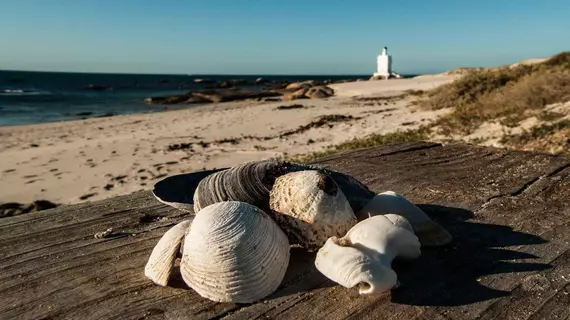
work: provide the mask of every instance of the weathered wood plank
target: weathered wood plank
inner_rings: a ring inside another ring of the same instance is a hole
[[[158,203],[147,191],[92,203],[65,207],[0,220],[0,318],[51,319],[131,319],[234,318],[239,319],[268,318],[331,318],[455,319],[486,318],[548,318],[547,308],[562,317],[568,317],[567,310],[561,306],[568,298],[570,231],[570,159],[562,157],[476,147],[456,144],[445,146],[429,143],[409,143],[357,151],[324,159],[320,164],[351,174],[377,191],[394,190],[421,204],[425,211],[448,228],[455,238],[449,246],[438,248],[424,248],[421,258],[411,263],[397,262],[394,266],[402,283],[400,288],[379,297],[360,297],[356,292],[335,285],[317,272],[313,265],[314,254],[293,248],[290,266],[281,288],[264,302],[250,305],[218,304],[201,298],[177,277],[165,288],[155,286],[143,276],[143,269],[152,248],[166,229],[190,215]],[[114,238],[95,239],[93,234],[113,227]]]

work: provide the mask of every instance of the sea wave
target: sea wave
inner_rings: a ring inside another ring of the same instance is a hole
[[[29,95],[47,95],[52,94],[48,91],[38,90],[18,89],[0,89],[0,95],[20,96]]]

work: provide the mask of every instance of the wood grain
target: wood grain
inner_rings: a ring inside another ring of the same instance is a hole
[[[307,319],[555,319],[569,318],[570,239],[570,158],[542,154],[477,147],[462,144],[406,143],[356,151],[332,156],[317,163],[352,175],[378,192],[392,190],[407,196],[450,231],[455,238],[450,245],[438,248],[423,248],[423,255],[415,262],[396,262],[394,267],[403,286],[378,297],[359,296],[356,291],[339,287],[317,272],[313,265],[314,255],[294,247],[286,278],[277,292],[260,303],[246,305],[215,303],[201,298],[177,276],[165,287],[158,287],[144,277],[143,269],[152,248],[167,229],[191,215],[158,203],[148,191],[96,202],[62,207],[36,213],[0,219],[0,319],[245,319],[268,318]],[[110,238],[96,239],[94,235],[109,228],[113,230]]]

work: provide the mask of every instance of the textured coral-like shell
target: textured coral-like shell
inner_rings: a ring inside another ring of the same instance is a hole
[[[203,297],[220,302],[250,303],[262,299],[275,291],[280,284],[285,274],[289,260],[289,245],[287,237],[271,218],[260,209],[252,205],[242,202],[231,201],[216,203],[206,207],[198,212],[185,239],[183,257],[181,263],[181,272],[185,282]]]
[[[358,222],[345,196],[330,176],[315,170],[290,173],[277,178],[270,194],[270,205],[275,219],[281,227],[290,237],[291,242],[295,242],[308,249],[315,249],[322,246],[330,236],[342,236],[353,226]]]
[[[379,262],[374,254],[368,254],[363,251],[353,247],[345,245],[335,237],[328,239],[324,246],[318,251],[315,262],[316,268],[329,279],[347,288],[351,288],[358,285],[360,294],[376,294],[392,289],[397,283],[397,274],[389,267]]]
[[[382,256],[382,259],[391,261],[397,257],[409,259],[414,259],[420,256],[421,252],[420,248],[421,246],[417,236],[413,232],[406,228],[395,225],[389,217],[379,215],[363,220],[349,230],[345,236],[340,240],[351,244],[349,245],[365,251],[374,252]],[[406,219],[401,216],[396,220],[401,221]]]
[[[161,238],[153,250],[145,267],[145,275],[155,283],[162,286],[166,286],[171,273],[174,262],[175,259],[183,238],[187,231],[191,223],[191,220],[185,220],[168,230]]]
[[[404,197],[391,191],[388,191],[377,195],[371,200],[359,211],[356,214],[359,220],[363,220],[369,217],[391,213],[403,216],[408,220],[423,246],[438,246],[448,244],[452,239],[452,237],[442,226],[430,219],[428,215],[419,208]]]
[[[360,222],[356,225],[343,237],[339,239],[335,237],[328,239],[325,245],[318,251],[315,264],[318,270],[330,279],[345,287],[350,288],[358,284],[360,285],[359,294],[377,294],[390,289],[397,284],[397,276],[391,268],[391,264],[394,258],[398,257],[411,259],[416,258],[421,254],[418,238],[406,227],[405,218],[393,215],[389,217],[381,216],[375,216]],[[394,221],[405,227],[395,225]]]

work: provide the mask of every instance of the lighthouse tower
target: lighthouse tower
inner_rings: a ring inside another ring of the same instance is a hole
[[[384,47],[381,54],[377,57],[377,71],[375,72],[373,77],[378,78],[389,78],[392,74],[391,66],[392,62],[392,58],[387,52],[387,47]]]

